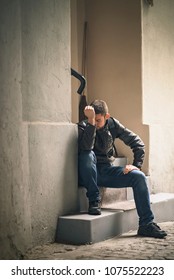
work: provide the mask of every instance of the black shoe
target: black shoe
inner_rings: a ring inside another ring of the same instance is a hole
[[[159,226],[155,223],[154,222],[147,225],[143,226],[141,226],[139,227],[137,235],[138,234],[139,236],[150,237],[159,238],[163,238],[168,235],[167,234],[165,231],[161,230]]]
[[[99,202],[93,201],[95,202],[89,202],[88,214],[93,215],[101,215],[101,211],[100,202]]]

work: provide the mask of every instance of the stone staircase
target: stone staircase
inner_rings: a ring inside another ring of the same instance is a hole
[[[132,188],[119,189],[101,188],[102,206],[102,214],[98,216],[92,216],[87,214],[88,206],[88,202],[86,198],[86,192],[85,188],[81,187],[79,189],[79,213],[71,215],[61,216],[58,219],[58,225],[56,235],[56,242],[71,244],[87,244],[102,241],[122,234],[131,230],[136,230],[138,226],[138,218],[133,197]],[[147,177],[150,194],[151,206],[154,213],[156,223],[174,220],[174,193],[164,193],[152,194],[151,191],[149,181],[149,177]],[[128,159],[120,157],[114,164],[124,166]]]

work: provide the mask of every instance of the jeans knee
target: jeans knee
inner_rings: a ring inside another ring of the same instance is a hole
[[[94,152],[92,151],[84,151],[80,152],[80,153],[78,157],[79,167],[81,166],[85,167],[84,166],[87,168],[92,168],[90,167],[94,164],[96,164],[96,157]]]
[[[135,183],[136,182],[141,185],[146,186],[147,184],[146,176],[145,175],[142,171],[136,170],[135,170],[131,172],[132,174],[132,179]]]

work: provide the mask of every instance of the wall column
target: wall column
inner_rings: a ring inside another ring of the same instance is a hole
[[[1,135],[0,156],[0,235],[1,259],[11,259],[20,258],[27,248],[47,242],[54,241],[58,215],[74,212],[77,208],[77,126],[71,123],[71,86],[70,63],[70,0],[63,0],[29,0],[15,1],[5,0],[0,2],[0,45],[1,51],[0,62],[1,68],[0,83],[1,87],[0,100],[0,131]]]

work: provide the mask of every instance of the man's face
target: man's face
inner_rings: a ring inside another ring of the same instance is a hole
[[[105,115],[97,114],[95,116],[95,124],[97,129],[99,129],[103,127],[104,127],[104,126],[106,122],[106,120],[111,116],[108,114]]]

